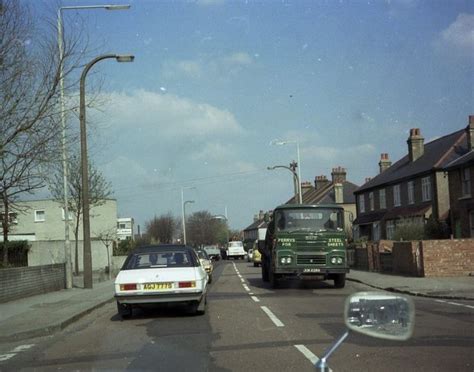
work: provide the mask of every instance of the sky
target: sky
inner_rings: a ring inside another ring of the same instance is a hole
[[[185,200],[194,200],[186,208],[186,214],[205,209],[216,215],[227,212],[229,224],[233,229],[242,229],[249,225],[259,210],[269,210],[289,199],[293,192],[291,173],[284,169],[269,171],[268,166],[287,165],[296,158],[296,144],[270,145],[273,139],[297,141],[300,149],[302,181],[313,181],[316,175],[330,176],[333,167],[346,167],[348,180],[358,185],[377,174],[380,153],[387,153],[393,162],[406,154],[409,128],[420,128],[426,142],[465,127],[474,109],[474,1],[464,0],[290,1],[247,1],[205,0],[189,1],[115,0],[115,4],[131,4],[127,11],[69,10],[64,12],[65,34],[78,32],[78,23],[86,28],[90,43],[97,46],[98,53],[135,54],[134,63],[102,62],[95,66],[92,79],[100,76],[103,102],[99,110],[88,113],[90,158],[112,184],[120,217],[133,217],[141,227],[152,218],[168,212],[181,217],[181,189]],[[62,6],[101,4],[101,1],[63,0],[57,3]],[[35,1],[35,11],[41,13],[51,9],[51,3]]]

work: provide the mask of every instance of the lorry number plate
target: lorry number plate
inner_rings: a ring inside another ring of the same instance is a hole
[[[321,272],[321,270],[317,268],[306,268],[302,271],[304,272],[308,272],[317,273]]]

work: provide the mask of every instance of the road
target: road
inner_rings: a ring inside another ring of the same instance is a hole
[[[95,311],[54,336],[29,340],[28,342],[0,344],[0,355],[16,350],[14,357],[0,363],[1,371],[100,370],[221,371],[314,371],[312,363],[344,330],[342,315],[344,300],[350,293],[369,289],[360,283],[347,282],[345,289],[334,289],[331,282],[306,285],[291,282],[274,291],[261,281],[259,269],[244,261],[222,261],[217,263],[208,299],[208,309],[204,316],[193,316],[181,307],[138,309],[132,319],[123,321],[117,316],[114,302]],[[474,303],[459,301],[443,301],[425,298],[414,298],[416,305],[416,324],[413,338],[405,342],[384,341],[352,333],[328,362],[334,371],[448,371],[474,371]]]

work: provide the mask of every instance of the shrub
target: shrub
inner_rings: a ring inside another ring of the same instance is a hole
[[[28,266],[28,252],[30,248],[28,241],[12,241],[8,243],[8,265],[5,267],[13,267]],[[2,260],[5,247],[5,243],[0,241],[0,261]],[[3,262],[0,262],[0,267],[4,267]]]
[[[422,222],[418,222],[414,223],[404,222],[405,223],[398,224],[394,233],[393,240],[398,241],[402,241],[423,240],[425,236],[425,226]]]

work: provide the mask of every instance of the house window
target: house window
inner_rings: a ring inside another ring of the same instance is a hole
[[[385,189],[380,189],[379,192],[379,197],[380,209],[386,209],[386,194]]]
[[[364,195],[362,194],[360,195],[359,196],[359,209],[360,213],[364,213],[365,211],[365,202]]]
[[[44,222],[45,220],[45,211],[43,210],[35,210],[34,214],[35,220],[35,222]]]
[[[394,205],[395,207],[400,206],[401,206],[400,187],[400,185],[395,185],[394,184],[393,189]]]
[[[124,223],[119,223],[119,229],[126,229],[126,224]]]
[[[408,199],[408,204],[414,204],[415,200],[414,193],[414,181],[410,181],[407,183]]]
[[[471,191],[470,172],[470,168],[465,168],[461,170],[462,193],[462,197],[471,196]]]
[[[18,214],[14,212],[10,212],[8,213],[9,219],[8,217],[8,222],[10,225],[17,224],[18,224],[17,215]],[[0,221],[3,222],[4,217],[4,213],[0,213]]]
[[[369,207],[372,212],[374,209],[374,196],[373,192],[370,192],[369,195]]]
[[[395,232],[395,222],[394,220],[390,220],[386,222],[386,236],[388,240],[392,240]]]
[[[426,178],[422,178],[422,199],[423,201],[427,201],[431,200],[431,182],[430,177],[424,177]]]
[[[72,212],[69,210],[68,209],[68,213],[69,217],[68,219],[70,222],[73,218]],[[65,220],[65,211],[63,207],[62,210],[62,220]]]

